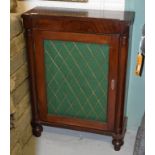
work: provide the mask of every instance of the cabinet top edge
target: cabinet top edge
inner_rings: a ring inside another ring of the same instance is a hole
[[[62,8],[44,7],[36,7],[22,14],[22,17],[30,16],[31,17],[40,17],[44,16],[49,17],[62,17],[66,18],[66,17],[86,19],[94,19],[111,20],[125,22],[129,24],[132,24],[134,20],[135,12],[127,11],[119,11],[101,10],[96,10],[82,9],[78,9]]]

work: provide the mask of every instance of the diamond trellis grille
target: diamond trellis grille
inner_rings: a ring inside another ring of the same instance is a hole
[[[45,70],[46,82],[47,102],[48,114],[53,115],[51,114],[62,116],[91,120],[106,122],[107,120],[107,101],[108,79],[108,75],[109,53],[109,46],[105,44],[86,43],[65,41],[44,40],[44,48]]]

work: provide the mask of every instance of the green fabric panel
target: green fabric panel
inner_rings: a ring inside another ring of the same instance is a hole
[[[107,102],[108,80],[108,75],[109,53],[109,46],[105,44],[85,43],[65,41],[44,40],[44,48],[45,70],[47,95],[48,115],[53,114],[61,116],[64,116],[89,120],[94,120],[103,122],[107,122]]]

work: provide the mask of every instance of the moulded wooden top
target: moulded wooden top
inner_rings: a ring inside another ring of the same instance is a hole
[[[133,23],[134,17],[134,12],[112,11],[95,10],[67,9],[61,8],[41,7],[36,7],[26,12],[22,15],[25,29],[34,29],[47,30],[55,32],[64,32],[83,33],[106,34],[123,34],[128,33],[129,26]]]
[[[79,9],[75,9],[61,8],[43,7],[36,7],[26,12],[22,15],[22,17],[27,16],[49,16],[54,17],[52,16],[61,17],[69,17],[90,19],[99,19],[110,20],[121,21],[130,24],[132,24],[134,20],[134,12],[124,11],[115,11],[101,10],[97,10]]]

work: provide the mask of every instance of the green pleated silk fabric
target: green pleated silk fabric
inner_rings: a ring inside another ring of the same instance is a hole
[[[50,115],[54,114],[55,115],[63,116],[87,120],[91,120],[103,122],[107,122],[107,103],[108,83],[109,45],[105,44],[85,43],[66,41],[44,40],[44,54],[45,68],[46,84],[47,102],[48,114]]]

